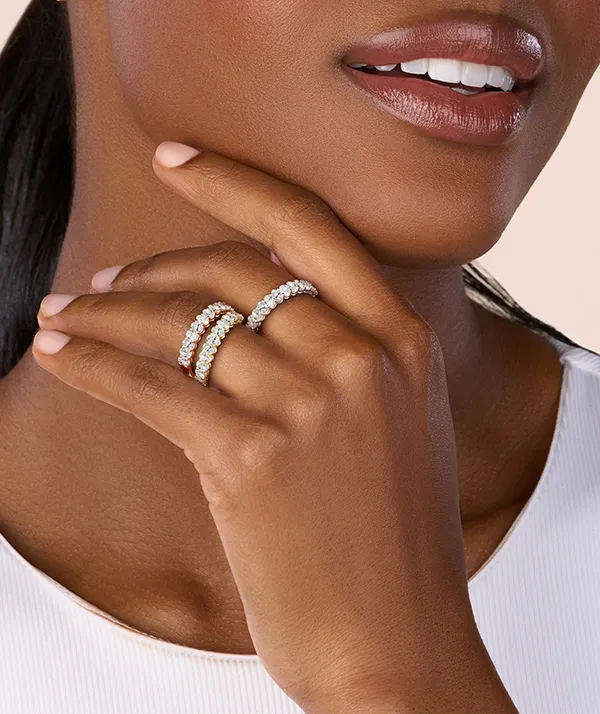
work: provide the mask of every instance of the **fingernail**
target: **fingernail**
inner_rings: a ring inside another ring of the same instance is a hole
[[[92,278],[92,287],[98,292],[105,292],[109,290],[113,281],[125,266],[121,265],[122,266],[113,266],[102,270],[94,274]]]
[[[39,314],[46,317],[54,316],[60,312],[77,297],[76,295],[58,294],[50,294],[43,299],[40,305]]]
[[[270,258],[272,262],[283,267],[283,265],[274,251],[270,250]]]
[[[33,345],[37,351],[46,354],[56,354],[71,340],[71,336],[58,331],[39,330],[34,337]]]
[[[155,155],[158,162],[164,167],[171,168],[179,166],[183,164],[200,154],[200,151],[187,145],[171,141],[167,141],[160,144],[156,150]]]

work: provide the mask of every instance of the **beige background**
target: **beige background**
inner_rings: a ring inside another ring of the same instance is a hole
[[[554,325],[579,342],[600,352],[600,300],[598,286],[600,279],[600,201],[598,176],[600,163],[600,142],[597,135],[600,110],[600,72],[598,72],[582,101],[562,143],[527,197],[500,242],[481,261],[530,312]],[[0,44],[3,44],[26,4],[26,0],[2,0],[0,11]]]

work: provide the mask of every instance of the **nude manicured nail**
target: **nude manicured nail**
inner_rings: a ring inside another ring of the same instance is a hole
[[[171,168],[179,166],[201,153],[197,149],[181,143],[167,141],[160,144],[156,150],[155,155],[158,162],[164,167]]]
[[[105,292],[109,290],[112,283],[119,273],[125,266],[121,265],[122,266],[113,266],[102,270],[94,274],[91,284],[94,289],[98,292]]]
[[[36,350],[45,354],[55,354],[58,352],[71,340],[71,336],[58,331],[41,330],[35,335],[33,343]]]
[[[54,316],[60,312],[77,297],[76,295],[58,294],[50,294],[43,299],[40,305],[40,314],[46,317]]]

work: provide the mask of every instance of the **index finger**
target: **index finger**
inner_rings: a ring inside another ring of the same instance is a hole
[[[379,271],[379,264],[354,235],[346,229],[328,205],[319,197],[305,189],[213,152],[202,151],[190,159],[191,147],[187,147],[187,154],[176,142],[165,142],[158,147],[153,163],[157,176],[198,208],[274,251],[287,269],[297,277],[308,280],[316,286],[322,299],[335,309],[343,313],[377,336],[389,339],[391,310],[395,303],[399,309],[395,317],[408,326],[419,317],[402,301]],[[189,160],[177,166],[172,163],[183,156]]]

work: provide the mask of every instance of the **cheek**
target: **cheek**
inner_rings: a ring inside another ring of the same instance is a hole
[[[592,75],[600,61],[600,2],[596,0],[546,0],[557,51],[557,56],[563,64],[556,69],[562,69],[569,79],[579,76],[584,80]]]
[[[306,55],[306,40],[302,38],[305,19],[318,5],[317,0],[185,0],[146,0],[112,0],[109,4],[109,27],[117,74],[125,100],[144,129],[155,139],[179,137],[206,141],[214,146],[227,145],[230,149],[279,132],[280,117],[293,115],[295,106],[306,99],[302,95],[302,76],[296,69],[296,61],[301,71],[302,57]]]
[[[235,0],[228,2],[199,1],[193,2],[178,0],[168,3],[160,1],[116,0],[110,3],[109,24],[116,71],[126,102],[143,128],[156,140],[167,131],[178,135],[202,132],[202,127],[227,125],[228,97],[238,97],[244,73],[243,67],[253,53],[236,26],[234,14]]]

